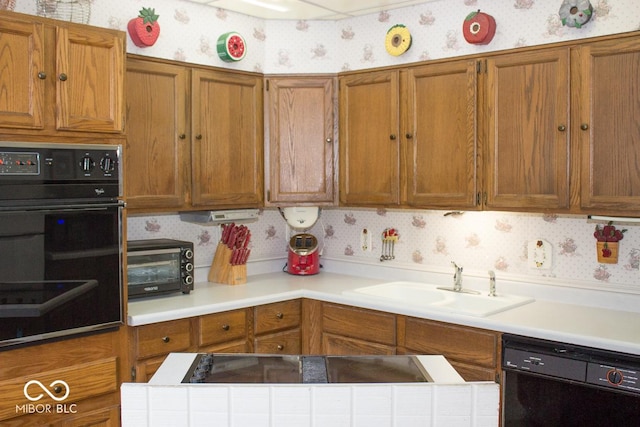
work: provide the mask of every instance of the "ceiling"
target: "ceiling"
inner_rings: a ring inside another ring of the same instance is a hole
[[[380,12],[438,0],[416,0],[412,1],[402,0],[186,0],[195,3],[202,4],[264,19],[299,20],[337,20]]]

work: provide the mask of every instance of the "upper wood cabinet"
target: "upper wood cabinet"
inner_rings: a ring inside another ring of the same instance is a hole
[[[570,147],[569,72],[569,48],[543,49],[534,53],[527,52],[500,55],[486,59],[486,120],[487,138],[486,183],[484,204],[486,208],[549,209],[564,210],[569,208],[570,175],[569,164]]]
[[[124,113],[125,33],[118,31],[0,11],[0,49],[3,53],[0,87],[4,88],[0,103],[0,127],[14,129],[14,133],[27,133],[34,134],[49,133],[62,134],[66,131],[79,132],[122,133],[124,129]]]
[[[584,44],[572,50],[572,95],[574,95],[571,127],[575,145],[580,154],[580,208],[589,213],[602,213],[638,215],[640,209],[640,36],[633,36]]]
[[[343,76],[340,81],[340,202],[347,205],[405,205],[413,207],[474,208],[479,184],[476,105],[477,89],[476,63],[473,59],[424,65],[405,69]]]
[[[186,119],[188,107],[187,101],[189,73],[188,69],[180,65],[152,62],[147,60],[128,58],[127,65],[126,92],[127,96],[126,108],[127,130],[127,141],[125,153],[125,191],[128,208],[182,208],[187,206],[190,186],[190,144],[187,138],[189,124]]]
[[[346,75],[339,78],[339,165],[340,203],[347,205],[398,205],[400,201],[400,172],[399,71],[379,71]]]
[[[472,208],[476,207],[476,194],[479,189],[479,173],[477,128],[478,124],[476,104],[478,94],[476,60],[460,60],[410,68],[401,74],[403,104],[402,108],[404,155],[403,159],[406,183],[406,204],[413,207]]]
[[[256,207],[261,203],[263,190],[262,180],[263,158],[262,81],[259,77],[243,73],[193,67],[173,62],[130,56],[127,63],[127,144],[125,167],[125,194],[129,208],[148,211],[168,211],[236,207]]]
[[[335,77],[283,77],[268,79],[266,85],[266,103],[265,111],[268,127],[266,145],[268,149],[265,165],[266,169],[266,205],[310,204],[317,205],[335,205],[334,157],[335,143],[334,128],[335,92]]]
[[[192,74],[192,103],[191,114],[193,139],[192,152],[192,205],[196,208],[209,206],[222,207],[257,207],[262,203],[263,185],[263,82],[261,77],[241,73],[200,69],[193,69]]]

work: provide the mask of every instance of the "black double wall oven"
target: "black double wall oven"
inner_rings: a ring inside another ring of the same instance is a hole
[[[0,351],[21,345],[117,328],[123,323],[122,272],[122,231],[121,172],[120,163],[121,147],[116,145],[0,142]]]

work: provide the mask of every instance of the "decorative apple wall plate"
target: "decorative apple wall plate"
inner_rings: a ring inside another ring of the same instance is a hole
[[[496,32],[496,21],[492,16],[478,10],[469,14],[465,19],[463,23],[463,34],[466,41],[471,44],[485,45],[491,42]]]
[[[560,8],[559,13],[562,24],[571,27],[580,28],[590,20],[593,14],[593,8],[589,0],[564,0]]]
[[[402,24],[398,24],[391,27],[388,31],[385,38],[385,48],[390,55],[399,56],[403,54],[411,47],[412,41],[412,37],[408,28]]]
[[[219,58],[226,62],[233,62],[242,60],[246,54],[246,45],[243,37],[238,32],[228,32],[220,36],[217,41],[217,51]]]

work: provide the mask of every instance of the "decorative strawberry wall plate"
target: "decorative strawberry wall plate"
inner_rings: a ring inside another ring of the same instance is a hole
[[[158,39],[160,31],[160,26],[157,20],[159,16],[155,14],[155,9],[147,8],[142,8],[138,17],[130,20],[127,26],[128,32],[134,44],[139,47],[145,47],[152,46]]]
[[[235,32],[230,32],[221,35],[218,39],[217,44],[217,51],[219,58],[226,62],[230,62],[239,61],[243,59],[246,53],[246,45],[243,37],[239,34]]]

